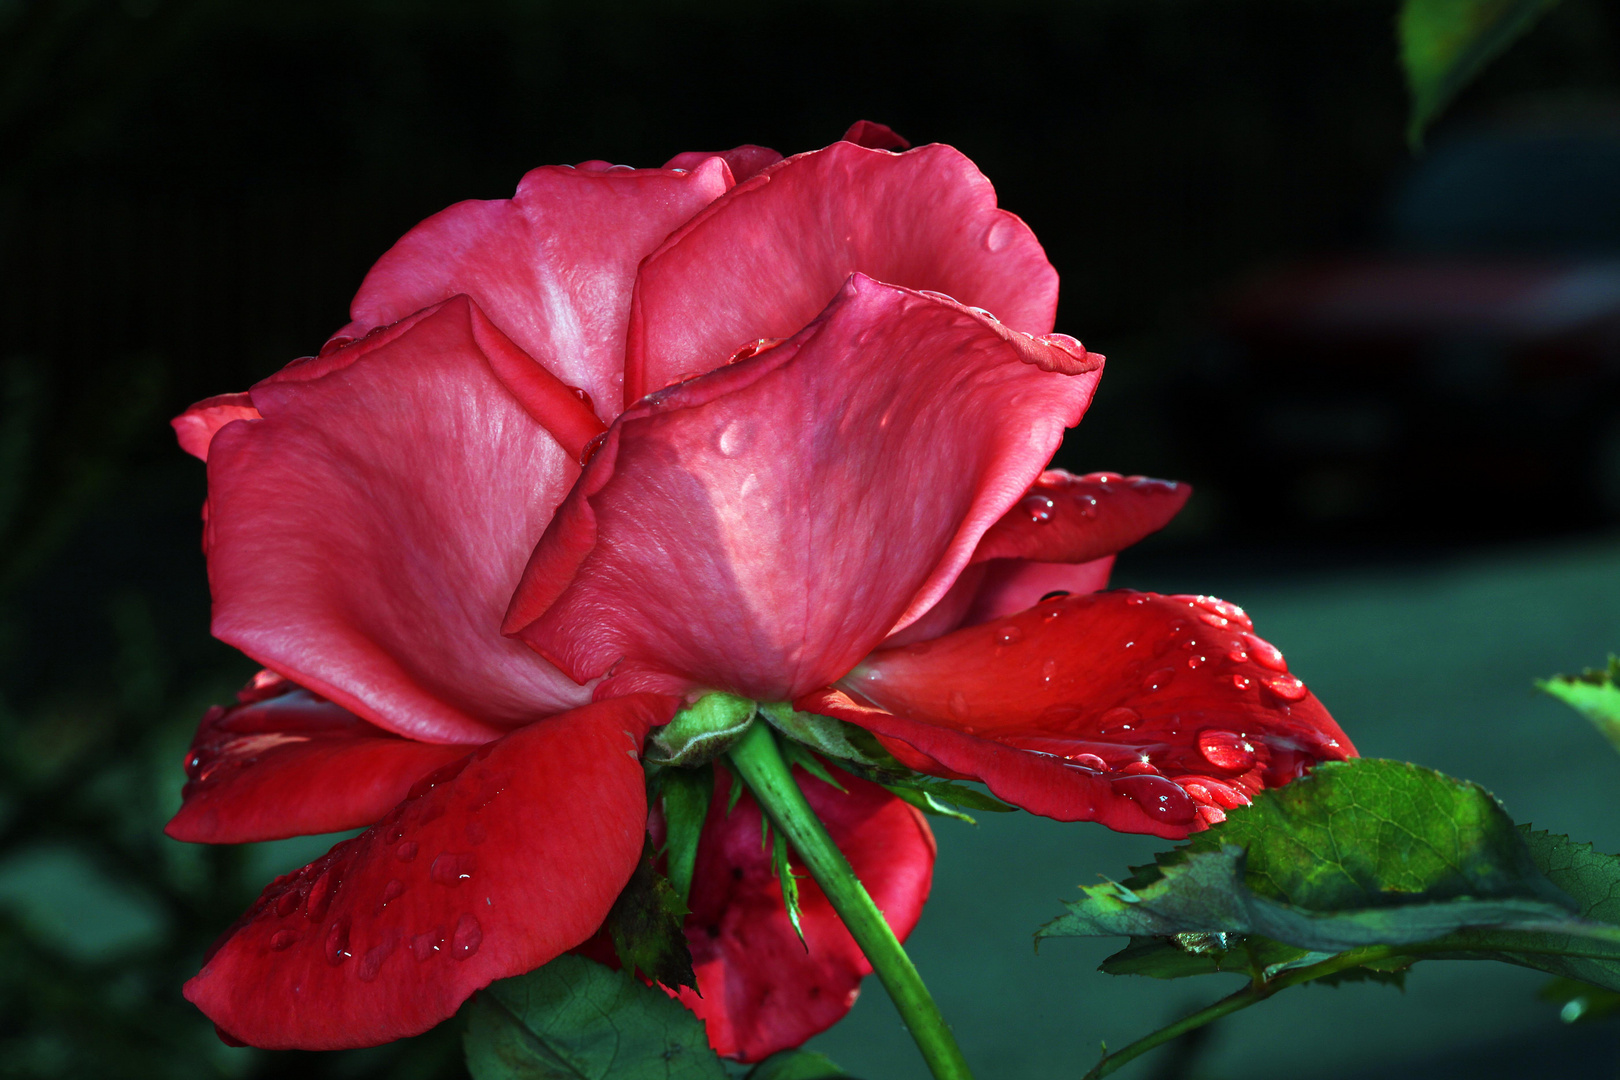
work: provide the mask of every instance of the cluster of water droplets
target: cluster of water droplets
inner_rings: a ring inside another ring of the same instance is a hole
[[[1059,472],[1048,472],[1042,476],[1018,505],[1020,515],[1035,524],[1046,524],[1069,514],[1083,520],[1096,519],[1101,500],[1127,494],[1151,494],[1172,493],[1179,489],[1178,483],[1144,476],[1124,476],[1118,473],[1102,472],[1073,476]]]

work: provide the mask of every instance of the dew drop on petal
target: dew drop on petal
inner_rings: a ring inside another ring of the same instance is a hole
[[[429,875],[432,880],[442,885],[455,887],[470,879],[475,868],[476,860],[472,853],[447,852],[439,854],[430,866]]]
[[[1108,768],[1106,761],[1098,755],[1090,753],[1080,753],[1070,756],[1066,759],[1076,765],[1098,772],[1107,772]]]
[[[1270,643],[1251,633],[1244,633],[1242,637],[1254,661],[1261,666],[1276,672],[1287,672],[1287,664],[1280,650]]]
[[[338,966],[350,958],[349,943],[349,918],[345,916],[334,921],[327,933],[325,941],[325,955],[330,965]]]
[[[985,249],[993,253],[1004,250],[1013,240],[1017,229],[1006,216],[998,215],[985,232],[983,242]]]
[[[1264,685],[1279,697],[1288,702],[1298,701],[1307,696],[1308,691],[1304,683],[1295,676],[1288,674],[1281,674],[1263,680]]]
[[[588,465],[607,438],[607,433],[603,432],[594,436],[586,442],[580,452],[578,461],[581,466]]]
[[[1180,786],[1160,776],[1144,775],[1128,775],[1112,780],[1112,786],[1121,794],[1137,804],[1150,819],[1174,825],[1185,824],[1192,821],[1196,815],[1196,804]]]
[[[1238,734],[1228,731],[1212,729],[1201,732],[1198,737],[1198,748],[1200,753],[1211,766],[1228,772],[1244,772],[1253,767],[1256,757],[1253,746]]]
[[[575,386],[568,386],[569,391],[589,409],[594,410],[594,403],[589,393],[582,388]]]
[[[399,898],[405,891],[405,887],[402,881],[398,879],[390,879],[385,886],[378,905],[379,912],[394,900]]]
[[[1135,606],[1146,604],[1149,598],[1146,594],[1140,593],[1134,593],[1126,597],[1126,603]]]
[[[1011,645],[1021,640],[1023,636],[1022,630],[1016,625],[1009,625],[1003,627],[996,632],[996,641],[1002,645]]]
[[[298,935],[287,929],[279,929],[270,938],[270,947],[276,951],[283,951],[292,946],[298,939]]]
[[[460,916],[455,928],[451,944],[451,954],[458,961],[468,959],[478,951],[482,940],[482,929],[476,917],[469,913]]]
[[[967,698],[963,691],[958,690],[951,692],[948,699],[947,708],[950,715],[957,718],[965,718],[968,714]]]
[[[1052,520],[1055,509],[1055,501],[1046,495],[1032,494],[1024,497],[1019,504],[1019,508],[1028,518],[1032,523],[1043,524]]]
[[[279,916],[284,918],[291,915],[300,907],[303,897],[296,888],[290,887],[277,898],[275,905],[275,913]]]
[[[417,855],[419,848],[418,842],[413,841],[407,841],[398,845],[395,851],[395,855],[398,860],[402,862],[409,862],[414,860]]]
[[[1228,651],[1227,656],[1229,660],[1235,663],[1242,663],[1247,662],[1250,658],[1248,653],[1242,647],[1235,647]]]
[[[1230,622],[1227,618],[1206,611],[1199,613],[1198,618],[1208,625],[1218,628],[1224,628],[1228,626]]]
[[[361,959],[357,972],[360,979],[365,982],[370,982],[376,979],[384,962],[397,946],[397,938],[391,936],[382,943],[367,951]]]
[[[1168,667],[1151,672],[1143,679],[1142,686],[1143,691],[1149,693],[1158,691],[1169,684],[1175,676],[1175,670]]]
[[[1135,710],[1124,705],[1107,710],[1097,719],[1099,734],[1111,734],[1121,731],[1128,731],[1133,729],[1135,725],[1141,721],[1141,715]]]
[[[311,921],[319,921],[324,918],[330,904],[335,884],[329,869],[321,873],[310,887],[305,906],[305,917]]]
[[[445,940],[445,933],[443,927],[438,927],[433,930],[411,936],[410,946],[413,956],[419,961],[425,961],[439,952]]]
[[[1231,676],[1232,685],[1239,691],[1247,690],[1252,684],[1252,680],[1247,676],[1240,673],[1236,673]]]
[[[1041,672],[1043,683],[1050,683],[1053,679],[1055,675],[1057,667],[1056,659],[1048,657],[1042,662]]]
[[[1206,656],[1196,654],[1189,657],[1187,666],[1191,669],[1197,669],[1208,661]]]
[[[1226,813],[1218,807],[1205,803],[1200,803],[1196,808],[1197,813],[1207,827],[1226,821]]]
[[[734,457],[746,450],[752,441],[753,428],[751,422],[740,418],[729,422],[719,436],[717,444],[720,453],[727,457]]]
[[[1076,497],[1075,502],[1080,516],[1087,519],[1096,518],[1098,501],[1094,495],[1083,494]]]
[[[1127,763],[1118,771],[1126,775],[1159,775],[1159,770],[1149,762],[1140,760]]]

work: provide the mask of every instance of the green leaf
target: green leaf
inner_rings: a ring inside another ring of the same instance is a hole
[[[606,923],[618,957],[626,971],[638,971],[673,990],[686,985],[696,989],[692,960],[683,928],[687,907],[670,882],[656,867],[656,854],[649,839],[637,867],[609,913]]]
[[[890,793],[927,814],[948,817],[973,825],[978,824],[975,818],[943,802],[929,791],[900,785],[883,785]]]
[[[658,775],[658,791],[662,798],[666,832],[665,848],[669,881],[682,905],[688,906],[697,850],[714,790],[713,767],[704,766],[697,769],[673,767],[662,770]]]
[[[790,1049],[773,1055],[758,1064],[745,1075],[744,1080],[838,1080],[849,1075],[824,1055],[800,1049]]]
[[[1616,749],[1620,751],[1620,684],[1620,658],[1611,654],[1606,669],[1586,669],[1580,676],[1558,676],[1536,682],[1537,688],[1562,701],[1590,720]]]
[[[1256,935],[1325,956],[1370,944],[1403,945],[1429,941],[1465,927],[1557,928],[1579,933],[1574,904],[1538,868],[1526,841],[1494,799],[1480,787],[1405,763],[1364,759],[1319,766],[1312,776],[1261,794],[1254,802],[1126,880],[1083,889],[1084,897],[1036,937],[1121,935],[1161,937],[1202,931]]]
[[[1396,21],[1400,52],[1412,99],[1408,138],[1413,147],[1420,145],[1424,131],[1467,84],[1551,9],[1558,0],[1405,0]]]
[[[653,730],[649,736],[645,753],[646,758],[653,763],[683,766],[696,766],[707,762],[724,753],[749,727],[758,707],[752,700],[726,692],[711,692],[677,713],[669,723]]]
[[[703,1025],[676,1000],[630,976],[578,956],[565,955],[526,975],[495,982],[479,993],[470,1006],[465,1045],[468,1069],[474,1080],[678,1080],[726,1080],[727,1072],[708,1044]]]

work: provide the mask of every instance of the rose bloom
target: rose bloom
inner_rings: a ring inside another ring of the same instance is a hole
[[[362,1047],[428,1030],[491,980],[524,973],[593,938],[639,860],[651,817],[640,756],[647,733],[707,691],[721,690],[852,722],[917,771],[982,781],[1000,798],[1048,817],[1179,839],[1321,760],[1352,756],[1350,742],[1239,608],[1216,599],[1104,590],[1115,552],[1163,526],[1191,493],[1184,485],[1102,472],[1082,477],[1042,469],[1091,401],[1104,360],[1053,328],[1058,278],[1028,226],[996,205],[991,184],[954,148],[908,145],[883,126],[860,122],[837,144],[786,159],[761,147],[680,155],[658,170],[590,163],[531,171],[511,199],[459,203],[411,229],[365,277],[345,325],[319,350],[242,393],[205,400],[174,421],[182,446],[208,463],[204,540],[214,604],[212,632],[265,666],[234,706],[208,712],[188,758],[184,805],[167,829],[179,840],[238,843],[368,826],[311,865],[275,881],[212,952],[185,992],[230,1038],[268,1048]],[[803,882],[804,944],[795,937],[760,839],[759,809],[746,797],[731,813],[717,797],[701,839],[686,929],[701,992],[680,991],[721,1053],[752,1061],[821,1031],[847,1012],[868,965],[812,881]],[[878,786],[848,777],[844,792],[800,773],[809,797],[900,937],[914,927],[929,887],[935,845],[920,814]]]

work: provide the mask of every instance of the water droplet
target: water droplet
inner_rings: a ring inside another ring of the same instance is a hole
[[[338,966],[350,958],[349,943],[349,917],[343,916],[333,922],[327,933],[325,941],[325,955],[330,965]]]
[[[1247,676],[1240,673],[1236,673],[1231,676],[1232,685],[1239,691],[1247,690],[1252,684],[1252,680]]]
[[[1119,771],[1126,775],[1159,775],[1159,770],[1149,762],[1137,760],[1126,764]]]
[[[294,913],[302,903],[303,896],[297,888],[290,887],[279,895],[275,903],[275,911],[277,915],[284,918]]]
[[[471,878],[476,864],[475,856],[471,853],[459,853],[446,851],[436,857],[430,867],[429,875],[432,880],[442,885],[456,886]]]
[[[1206,656],[1194,654],[1188,658],[1187,666],[1191,669],[1197,669],[1208,661]]]
[[[1253,746],[1239,735],[1229,731],[1211,729],[1201,732],[1198,737],[1198,751],[1210,765],[1220,770],[1232,772],[1245,772],[1255,765],[1256,756]]]
[[[1206,624],[1219,629],[1225,628],[1230,624],[1230,620],[1224,617],[1208,612],[1200,612],[1198,618]]]
[[[1023,639],[1023,631],[1016,625],[1009,625],[1003,627],[996,632],[996,639],[1000,645],[1011,645]]]
[[[367,951],[362,958],[357,972],[360,979],[365,982],[370,982],[376,979],[383,963],[397,947],[397,939],[391,935],[380,944]]]
[[[749,421],[742,419],[735,419],[726,425],[719,437],[717,444],[720,453],[727,457],[734,457],[745,451],[752,441],[753,427]]]
[[[1277,672],[1287,672],[1287,665],[1282,653],[1275,646],[1251,633],[1244,633],[1242,637],[1254,661],[1261,666]]]
[[[1148,594],[1138,593],[1132,593],[1126,597],[1126,603],[1135,606],[1139,606],[1148,602]]]
[[[319,875],[311,886],[305,903],[305,917],[311,921],[318,921],[324,918],[329,907],[336,883],[330,871],[326,870]]]
[[[1055,605],[1042,611],[1042,618],[1044,622],[1050,622],[1060,617],[1065,610],[1063,606],[1059,605]]]
[[[1226,813],[1218,807],[1201,802],[1196,808],[1197,813],[1208,827],[1226,821]]]
[[[1070,756],[1066,759],[1075,764],[1088,769],[1099,772],[1108,772],[1107,762],[1098,755],[1090,753],[1080,753]]]
[[[1123,706],[1119,706],[1106,711],[1098,717],[1098,730],[1100,734],[1112,734],[1121,731],[1128,731],[1133,729],[1135,725],[1141,721],[1141,716],[1136,710]]]
[[[1288,674],[1281,674],[1263,680],[1264,685],[1279,697],[1288,702],[1298,701],[1307,696],[1308,691],[1304,683],[1295,676]]]
[[[1019,507],[1032,523],[1043,524],[1048,522],[1053,518],[1055,507],[1055,501],[1046,496],[1037,494],[1032,494],[1024,497],[1019,503]]]
[[[1008,216],[998,214],[990,226],[985,232],[983,242],[985,249],[993,253],[1005,250],[1012,242],[1016,235],[1017,229]]]
[[[1228,651],[1227,656],[1229,660],[1235,663],[1243,663],[1249,661],[1249,655],[1242,647],[1234,647]]]
[[[1142,682],[1143,691],[1149,693],[1158,691],[1171,682],[1175,674],[1174,668],[1162,668],[1149,673]]]
[[[589,409],[594,410],[594,403],[589,393],[582,388],[575,386],[567,386],[571,393]]]
[[[1055,675],[1057,667],[1057,661],[1053,658],[1046,658],[1042,664],[1041,670],[1042,678],[1044,683],[1050,683],[1053,679]]]
[[[578,462],[582,467],[588,465],[607,438],[607,432],[603,432],[594,436],[585,443],[579,454]]]
[[[1150,819],[1173,825],[1190,823],[1196,815],[1196,804],[1180,786],[1161,776],[1131,775],[1114,779],[1111,784],[1119,793],[1137,804]]]
[[[292,946],[298,939],[298,935],[287,929],[279,929],[270,938],[271,948],[276,951],[283,951]]]
[[[386,884],[377,908],[379,913],[391,902],[403,895],[405,888],[403,882],[398,879],[392,879]]]
[[[395,855],[398,860],[402,862],[410,862],[414,860],[418,853],[419,847],[418,843],[414,841],[407,841],[398,845],[395,851]]]
[[[1080,517],[1088,519],[1096,518],[1098,501],[1094,495],[1083,494],[1074,498]]]
[[[1055,599],[1069,596],[1071,593],[1066,590],[1054,590],[1043,594],[1040,598],[1040,602],[1044,602]]]
[[[415,935],[411,939],[410,947],[413,955],[418,961],[425,961],[440,951],[445,939],[445,933],[443,927],[438,927],[433,930]]]
[[[456,960],[466,960],[478,951],[482,940],[482,931],[478,919],[469,913],[461,915],[456,924],[451,944],[451,952]]]
[[[995,323],[999,322],[991,312],[981,307],[969,306],[967,310],[991,323]]]
[[[965,718],[968,714],[968,706],[966,696],[963,691],[957,690],[951,692],[948,699],[947,709],[950,715],[957,718]]]

